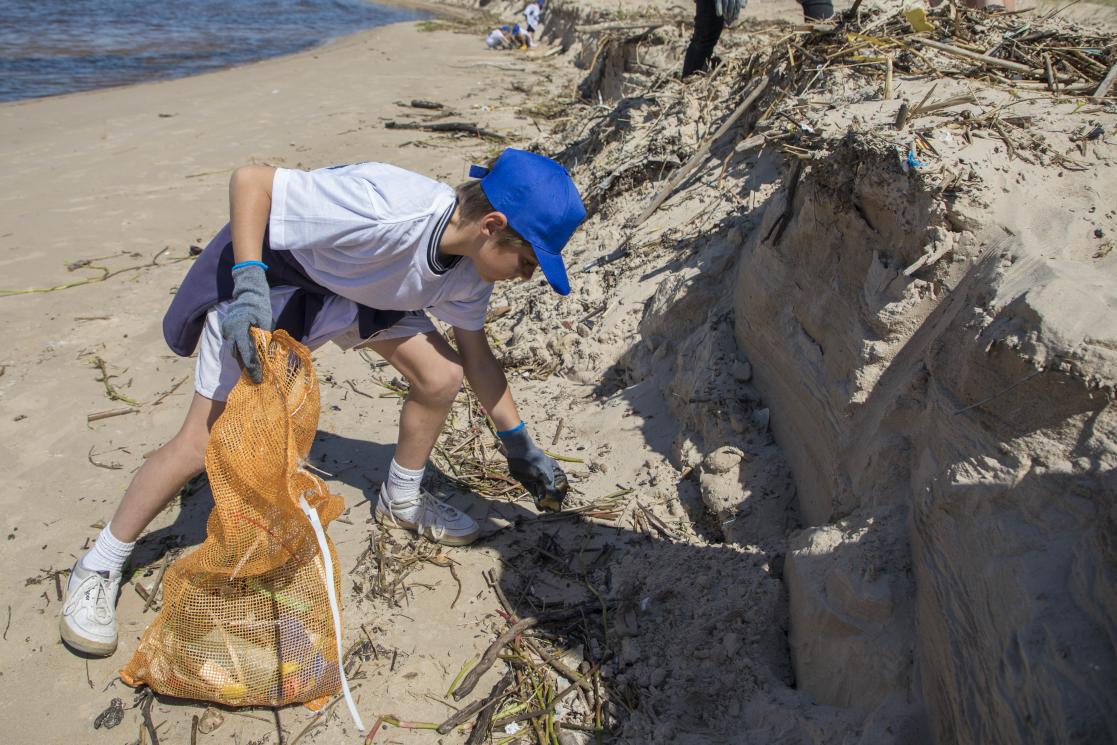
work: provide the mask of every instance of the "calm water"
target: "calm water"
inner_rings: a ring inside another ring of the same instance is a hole
[[[358,29],[424,17],[421,12],[353,0],[172,0],[0,0],[0,102],[187,75],[298,51]]]

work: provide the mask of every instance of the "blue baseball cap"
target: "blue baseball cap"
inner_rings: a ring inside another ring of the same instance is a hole
[[[531,245],[540,268],[553,289],[561,295],[568,295],[570,288],[561,252],[575,231],[586,217],[586,211],[576,187],[566,170],[556,161],[541,155],[507,147],[489,169],[475,165],[470,168],[469,177],[480,178],[482,189],[492,206],[506,216],[511,227]]]

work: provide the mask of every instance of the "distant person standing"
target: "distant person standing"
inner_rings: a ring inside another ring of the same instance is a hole
[[[712,54],[725,26],[734,23],[748,0],[695,0],[696,9],[693,34],[685,54],[682,75],[685,78],[697,72],[708,72],[715,68],[720,60]],[[804,10],[804,17],[808,20],[823,20],[833,15],[832,0],[799,0]]]
[[[533,0],[524,8],[523,13],[525,20],[525,25],[529,34],[535,35],[540,27],[541,8],[539,3]]]

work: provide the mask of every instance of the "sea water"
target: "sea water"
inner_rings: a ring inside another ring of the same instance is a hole
[[[0,102],[185,76],[298,51],[360,29],[424,17],[416,10],[353,0],[0,0]]]

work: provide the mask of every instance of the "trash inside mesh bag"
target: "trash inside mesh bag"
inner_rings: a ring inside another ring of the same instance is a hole
[[[347,702],[352,702],[341,668],[339,576],[335,550],[321,527],[341,514],[344,502],[302,465],[315,437],[319,413],[319,390],[309,350],[282,331],[271,333],[253,331],[264,372],[263,383],[254,386],[244,374],[231,392],[225,409],[213,427],[204,462],[215,501],[203,545],[169,566],[163,584],[163,605],[120,677],[131,686],[146,684],[161,694],[212,701],[235,706],[255,705],[278,706],[300,701],[315,709],[344,686]]]

